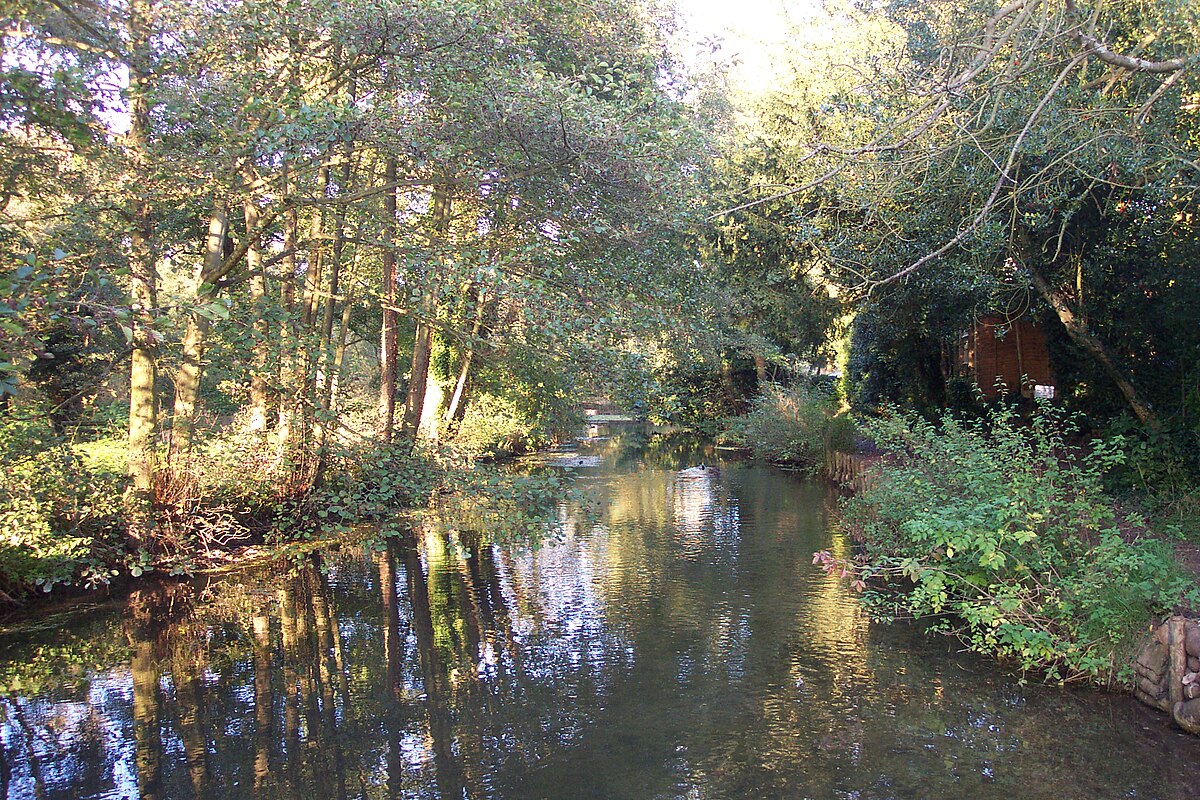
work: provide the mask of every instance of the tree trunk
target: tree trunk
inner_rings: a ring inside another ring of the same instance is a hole
[[[269,333],[266,318],[267,291],[258,231],[260,219],[259,210],[254,197],[250,196],[245,201],[243,207],[247,237],[251,237],[246,257],[250,296],[255,316],[253,324],[254,337],[253,356],[249,395],[250,402],[248,428],[252,433],[263,434],[267,430],[269,391],[266,375],[269,348],[268,337]]]
[[[467,347],[462,355],[458,373],[453,392],[445,413],[444,420],[448,427],[460,422],[464,413],[469,392],[476,349],[479,345],[484,332],[490,304],[484,289],[479,287],[476,297],[475,317]]]
[[[317,380],[314,401],[318,410],[316,430],[316,449],[318,461],[314,483],[319,485],[323,479],[327,460],[326,447],[330,427],[334,419],[332,403],[333,386],[336,380],[335,371],[340,371],[344,350],[339,341],[338,353],[334,353],[333,340],[334,323],[341,281],[342,263],[345,243],[346,207],[340,204],[334,215],[333,243],[330,256],[328,294],[323,305],[319,340]],[[344,164],[339,177],[340,190],[346,192],[353,177],[350,160],[352,153],[351,146],[347,145]],[[343,323],[348,324],[350,296],[342,300],[344,308]],[[346,339],[343,325],[342,342]]]
[[[380,364],[381,376],[377,431],[379,437],[384,443],[392,442],[395,416],[395,401],[397,370],[397,316],[395,239],[396,235],[396,214],[397,206],[395,189],[388,189],[385,195],[385,218],[383,232],[382,285],[381,289],[382,321],[380,348]],[[396,183],[397,163],[395,157],[387,157],[384,182],[389,185]]]
[[[1159,421],[1152,409],[1139,397],[1135,388],[1123,370],[1119,367],[1103,341],[1089,331],[1087,327],[1076,315],[1063,295],[1051,286],[1045,277],[1033,266],[1026,264],[1027,271],[1035,288],[1041,297],[1052,307],[1071,340],[1096,361],[1121,392],[1131,410],[1143,425],[1152,430],[1159,428]]]
[[[426,275],[415,331],[410,377],[401,432],[403,438],[412,439],[416,437],[423,414],[432,346],[432,321],[436,312],[432,280]],[[432,250],[436,251],[441,244],[449,222],[451,210],[451,199],[445,186],[439,186],[434,190],[433,205],[433,231],[431,237]]]
[[[768,381],[767,370],[767,363],[765,358],[761,352],[755,351],[753,354],[753,358],[755,369],[758,388],[760,392]]]
[[[418,319],[415,330],[410,376],[400,436],[409,440],[415,438],[422,418],[427,387],[432,345],[432,330],[424,319]],[[422,312],[426,306],[422,301]]]
[[[129,399],[130,403],[127,466],[131,486],[125,498],[129,540],[132,547],[150,546],[154,521],[155,467],[155,447],[158,429],[156,392],[157,362],[153,327],[157,303],[157,277],[155,255],[153,251],[153,225],[148,199],[140,196],[134,199],[132,229],[130,235],[130,329],[132,346]],[[151,6],[150,0],[130,0],[128,24],[132,55],[129,61],[129,89],[131,120],[126,142],[134,174],[146,168],[146,155],[150,126],[145,84],[150,72],[149,33]]]
[[[355,295],[354,286],[350,285],[346,292],[342,310],[338,339],[336,346],[331,373],[331,378],[327,391],[327,404],[331,411],[336,411],[338,407],[338,399],[341,382],[341,375],[344,363],[353,311],[353,303]]]
[[[295,310],[295,280],[297,264],[296,251],[298,244],[298,212],[293,208],[286,212],[283,225],[284,253],[280,286],[280,301],[283,312],[279,335],[279,384],[281,393],[277,429],[280,447],[285,451],[289,449],[292,438],[295,409],[295,385],[296,361],[295,344],[297,337]],[[288,167],[284,164],[283,191],[286,197],[292,190]]]
[[[307,265],[303,287],[301,331],[299,338],[297,381],[298,414],[302,420],[301,432],[305,442],[310,442],[314,432],[315,413],[319,396],[317,374],[320,356],[320,344],[317,328],[320,312],[324,278],[324,252],[323,247],[324,215],[320,207],[313,208],[309,224]],[[327,196],[330,184],[330,173],[328,168],[324,167],[318,171],[317,185],[320,196]]]
[[[182,347],[182,361],[175,383],[175,398],[171,429],[170,457],[188,454],[193,446],[195,418],[203,370],[203,359],[211,324],[207,317],[197,309],[193,309],[189,316]],[[224,263],[223,247],[228,225],[224,204],[216,202],[210,217],[203,261],[197,272],[192,301],[198,306],[208,303],[216,296],[217,282],[227,274],[229,266]]]

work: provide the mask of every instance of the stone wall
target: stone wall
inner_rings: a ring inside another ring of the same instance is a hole
[[[1180,727],[1194,734],[1200,734],[1200,625],[1194,620],[1176,616],[1156,627],[1141,648],[1134,663],[1135,678],[1134,695],[1143,703],[1169,713]]]

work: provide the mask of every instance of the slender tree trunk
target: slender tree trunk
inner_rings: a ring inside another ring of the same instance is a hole
[[[432,346],[432,321],[436,312],[436,307],[431,276],[426,276],[415,331],[409,383],[401,431],[402,438],[412,439],[416,437],[422,418],[427,387]],[[431,237],[432,249],[436,253],[440,249],[449,222],[451,210],[451,200],[446,187],[440,186],[434,190],[433,207],[433,232]]]
[[[284,251],[280,284],[280,301],[283,313],[279,334],[279,384],[281,393],[277,429],[280,447],[285,451],[289,450],[292,442],[296,400],[296,344],[297,336],[295,298],[295,282],[297,266],[296,252],[298,245],[298,212],[293,208],[286,212],[283,225]],[[285,196],[290,194],[293,189],[289,176],[289,169],[285,164],[283,182]]]
[[[384,196],[385,218],[383,230],[384,250],[383,249],[381,300],[383,316],[380,345],[380,364],[381,376],[377,434],[383,442],[391,442],[393,437],[397,370],[397,315],[395,239],[396,235],[396,191],[390,188]],[[395,158],[389,156],[386,161],[384,181],[389,185],[395,183],[397,174],[397,163]]]
[[[755,368],[757,382],[760,392],[765,386],[768,380],[767,371],[767,363],[765,358],[761,352],[755,351],[753,357]]]
[[[211,326],[209,319],[200,310],[193,310],[189,315],[182,348],[182,361],[175,383],[175,398],[171,429],[170,456],[186,456],[191,450],[194,440],[195,420],[203,369],[203,359]],[[216,297],[217,284],[227,273],[231,266],[225,264],[223,249],[228,223],[224,203],[216,201],[210,216],[203,262],[197,271],[193,296],[194,302],[199,306],[209,302]]]
[[[345,205],[339,205],[335,213],[333,240],[330,262],[329,294],[324,303],[321,330],[321,344],[323,383],[321,390],[321,407],[328,412],[331,389],[334,378],[331,363],[335,358],[333,350],[333,331],[341,279],[342,266],[345,244],[347,211]],[[353,173],[352,165],[353,145],[349,142],[344,155],[345,160],[339,175],[339,188],[342,193],[348,192],[352,189]]]
[[[249,292],[255,316],[253,324],[254,340],[249,396],[250,402],[248,428],[252,433],[264,434],[268,424],[269,387],[266,375],[269,345],[268,339],[269,333],[266,317],[267,291],[258,231],[260,220],[259,208],[253,195],[244,200],[243,209],[247,236],[251,238],[246,256],[249,279]]]
[[[401,438],[410,439],[415,438],[422,418],[427,387],[432,345],[432,330],[424,319],[418,319],[416,325],[409,383],[401,429]],[[423,311],[426,304],[421,304]]]
[[[346,354],[353,309],[353,303],[355,295],[353,283],[347,290],[343,304],[337,344],[335,350],[330,382],[327,391],[327,404],[330,409],[335,411],[338,407],[338,400],[342,371]]]
[[[318,485],[322,482],[327,464],[326,447],[330,428],[335,418],[332,402],[333,385],[336,379],[335,372],[341,369],[341,359],[344,355],[344,347],[335,354],[333,344],[334,323],[340,287],[345,240],[346,216],[346,206],[339,206],[335,213],[333,239],[329,268],[328,295],[323,303],[318,352],[319,362],[314,400],[317,410],[315,447],[318,459],[314,484]],[[348,145],[345,163],[339,177],[341,191],[346,192],[352,178],[350,159],[353,152]],[[348,295],[342,301],[345,311],[349,312],[350,300]]]
[[[476,294],[476,306],[473,324],[467,346],[461,357],[458,373],[452,394],[445,413],[444,419],[447,426],[453,426],[461,420],[466,408],[476,351],[484,334],[490,305],[485,289],[480,287]]]
[[[132,228],[130,234],[130,327],[132,346],[129,399],[130,403],[127,457],[131,485],[125,499],[130,545],[143,548],[152,544],[155,484],[155,448],[158,430],[156,386],[157,373],[156,336],[153,328],[157,304],[157,275],[153,241],[154,231],[149,201],[142,195],[134,198]],[[129,61],[130,128],[126,140],[135,185],[141,186],[136,174],[146,169],[150,123],[146,87],[150,74],[150,17],[153,9],[150,0],[130,0],[128,28],[132,55]]]
[[[1153,430],[1159,428],[1159,422],[1154,412],[1140,397],[1127,375],[1119,366],[1103,341],[1092,333],[1073,311],[1064,295],[1057,291],[1037,269],[1026,263],[1027,271],[1037,292],[1052,308],[1072,341],[1091,356],[1118,388],[1130,408],[1142,424]]]
[[[324,249],[322,243],[324,227],[324,214],[319,206],[313,209],[309,224],[307,265],[303,287],[301,329],[299,337],[297,381],[298,416],[302,421],[300,432],[306,444],[311,444],[315,431],[315,414],[319,397],[317,375],[320,356],[320,343],[317,331],[324,280]],[[317,186],[322,197],[328,193],[330,182],[329,168],[321,168],[318,173]]]

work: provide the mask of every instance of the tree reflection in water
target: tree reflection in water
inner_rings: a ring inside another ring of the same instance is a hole
[[[560,508],[569,535],[535,549],[500,547],[481,532],[434,519],[394,539],[227,575],[142,589],[120,604],[0,637],[0,798],[415,798],[851,796],[874,797],[1188,797],[1188,786],[1200,785],[1194,741],[1176,736],[1120,698],[1026,686],[906,631],[870,627],[841,583],[811,567],[813,550],[847,545],[827,528],[824,490],[765,468],[727,464],[718,471],[688,471],[713,456],[698,446],[635,438],[597,443],[610,468],[585,475],[604,497],[599,519]]]

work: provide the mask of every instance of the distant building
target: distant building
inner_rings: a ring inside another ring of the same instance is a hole
[[[973,379],[986,399],[991,400],[1003,392],[1019,392],[1022,397],[1052,399],[1058,394],[1043,330],[1038,324],[1027,318],[1009,319],[997,314],[980,317],[960,338],[955,359],[957,372]]]

